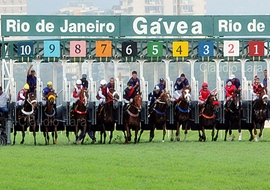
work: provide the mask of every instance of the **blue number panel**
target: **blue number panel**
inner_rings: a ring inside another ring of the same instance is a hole
[[[44,57],[60,57],[60,41],[44,41]]]
[[[214,42],[199,42],[198,45],[198,55],[201,56],[213,56],[214,54]]]
[[[34,48],[33,47],[33,42],[25,42],[21,41],[23,42],[18,42],[18,56],[27,57],[32,57],[33,55]]]

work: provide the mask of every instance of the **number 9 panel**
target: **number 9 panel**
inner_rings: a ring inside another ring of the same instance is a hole
[[[60,57],[60,41],[44,41],[44,57]]]

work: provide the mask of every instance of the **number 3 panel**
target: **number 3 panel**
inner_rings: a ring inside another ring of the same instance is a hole
[[[129,41],[130,42],[122,42],[122,57],[133,57],[137,56],[137,42],[133,42]]]
[[[60,41],[44,41],[44,57],[60,57]]]
[[[86,41],[70,41],[70,57],[86,57]]]
[[[214,42],[198,42],[198,55],[201,56],[213,56],[214,54]]]
[[[231,40],[227,41],[224,41],[224,46],[223,50],[224,56],[239,56],[239,41],[237,40]]]

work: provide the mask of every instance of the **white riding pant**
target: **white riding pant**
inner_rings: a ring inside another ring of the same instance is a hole
[[[100,98],[99,101],[99,105],[102,105],[106,103],[106,102],[105,98]]]
[[[73,98],[74,105],[79,99],[80,98],[78,98]]]
[[[175,90],[173,94],[173,98],[178,99],[179,99],[182,93],[182,90]]]
[[[23,106],[24,104],[24,100],[21,100],[17,101],[17,106]]]

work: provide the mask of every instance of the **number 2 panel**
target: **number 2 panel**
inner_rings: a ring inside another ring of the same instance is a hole
[[[70,41],[70,57],[86,57],[86,41]]]
[[[112,41],[96,41],[96,57],[111,57],[112,55]]]
[[[239,56],[239,41],[237,40],[232,40],[228,41],[224,41],[224,46],[223,50],[224,56]]]
[[[60,41],[44,41],[44,57],[60,57]]]
[[[122,42],[122,57],[133,57],[137,56],[137,42]]]

